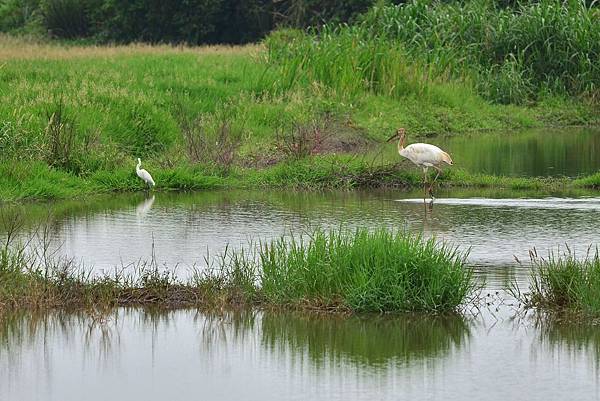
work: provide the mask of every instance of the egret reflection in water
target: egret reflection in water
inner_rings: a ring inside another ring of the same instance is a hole
[[[146,198],[136,206],[136,214],[138,217],[142,217],[146,215],[152,207],[155,200],[155,196],[153,193],[153,195]]]

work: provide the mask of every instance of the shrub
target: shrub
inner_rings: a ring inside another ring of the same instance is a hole
[[[168,2],[157,0],[9,0],[0,6],[0,31],[22,29],[41,12],[44,26],[54,36],[62,38],[76,38],[94,36],[100,41],[203,44],[201,43],[245,43],[260,40],[266,33],[279,26],[303,27],[318,26],[328,21],[343,22],[349,21],[373,4],[373,0],[332,0],[325,2],[313,0],[284,0],[280,1],[262,0],[239,1],[235,0],[189,0]]]
[[[39,0],[6,0],[0,3],[0,32],[7,32],[22,31],[26,30],[29,25],[37,25],[39,22]]]

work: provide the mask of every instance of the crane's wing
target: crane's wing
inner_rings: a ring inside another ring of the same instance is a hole
[[[415,143],[405,147],[413,155],[414,159],[418,161],[418,163],[427,163],[435,165],[445,162],[451,165],[452,161],[451,157],[445,152],[438,147],[434,145],[423,143]]]

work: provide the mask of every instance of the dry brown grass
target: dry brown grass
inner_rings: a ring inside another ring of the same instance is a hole
[[[246,54],[251,55],[259,53],[262,49],[261,45],[230,46],[220,45],[213,46],[159,45],[153,45],[137,43],[126,45],[71,45],[52,42],[45,42],[25,37],[16,37],[0,33],[0,61],[41,59],[56,60],[65,60],[79,58],[109,58],[123,56],[151,54],[161,55],[170,54],[195,54],[199,55],[222,54]]]

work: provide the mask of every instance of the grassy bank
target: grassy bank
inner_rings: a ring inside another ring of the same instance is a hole
[[[134,174],[135,158],[141,156],[144,166],[153,174],[159,190],[264,187],[309,187],[414,186],[420,181],[414,168],[392,166],[397,159],[374,162],[365,156],[399,126],[405,126],[416,141],[420,132],[458,133],[476,129],[502,129],[598,123],[597,109],[586,100],[551,95],[534,103],[522,106],[493,104],[471,90],[466,82],[451,77],[431,79],[417,72],[425,65],[418,61],[403,62],[403,70],[380,76],[389,78],[379,85],[395,87],[409,78],[409,86],[419,89],[391,93],[366,87],[351,88],[322,83],[320,75],[311,75],[307,66],[327,74],[325,66],[303,58],[294,77],[294,67],[279,54],[289,41],[284,32],[273,36],[266,44],[241,47],[83,46],[33,42],[4,36],[0,37],[0,198],[4,199],[65,198],[96,193],[139,190],[143,187]],[[445,177],[445,185],[487,185],[535,187],[537,181],[484,177],[454,171]],[[331,58],[332,65],[352,65],[378,49],[369,47],[353,55],[351,47],[344,50],[342,58]],[[361,81],[360,77],[338,74],[350,82]],[[597,185],[594,178],[580,184]]]
[[[585,258],[576,258],[575,254],[568,250],[561,254],[551,254],[546,257],[539,257],[535,251],[532,252],[532,278],[530,286],[530,292],[521,297],[527,306],[534,307],[542,311],[557,313],[579,314],[589,317],[600,317],[600,300],[597,296],[600,292],[600,257],[596,248],[595,253],[592,249]]]
[[[161,192],[228,189],[254,189],[263,188],[303,190],[385,188],[422,189],[422,173],[407,162],[401,163],[374,163],[369,159],[361,159],[351,156],[317,156],[298,160],[283,161],[274,166],[259,168],[233,168],[226,172],[212,170],[201,166],[183,166],[163,168],[152,163],[145,167],[150,170],[157,184],[154,190]],[[133,169],[124,167],[94,172],[84,177],[52,168],[40,162],[0,162],[0,199],[5,200],[22,200],[67,199],[100,194],[141,191],[145,190],[143,182],[136,177]],[[459,168],[445,171],[437,180],[436,188],[478,188],[524,190],[540,190],[548,193],[588,188],[595,189],[600,188],[600,175],[596,174],[576,179],[561,177],[506,177],[482,174],[473,174]]]
[[[371,232],[362,229],[352,232],[340,229],[328,232],[316,231],[309,236],[293,240],[280,239],[244,250],[226,253],[217,258],[213,268],[194,272],[189,279],[181,281],[173,273],[158,267],[153,261],[115,270],[113,274],[93,275],[67,260],[48,257],[43,246],[38,253],[25,252],[25,247],[6,246],[0,253],[0,308],[92,308],[118,306],[200,307],[249,305],[359,312],[390,312],[413,311],[440,312],[457,310],[475,290],[471,269],[466,267],[464,257],[454,249],[401,232],[391,232],[381,229]]]

